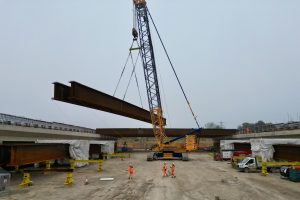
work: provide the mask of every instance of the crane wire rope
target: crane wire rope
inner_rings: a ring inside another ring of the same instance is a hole
[[[130,78],[127,85],[126,90],[125,92],[122,100],[124,100],[126,96],[128,90],[132,77],[135,72],[136,65],[140,54],[140,52],[139,52],[135,62],[134,62],[131,52],[130,55],[133,67],[130,77]],[[138,89],[140,92],[139,88]]]
[[[126,60],[125,65],[124,65],[120,76],[118,82],[114,91],[113,95],[114,97],[119,86],[121,79],[123,75],[128,62],[131,54],[131,52],[129,52],[129,53]],[[131,45],[132,48],[134,42],[134,40]]]
[[[161,43],[165,53],[171,66],[178,83],[180,87],[186,101],[191,112],[196,123],[198,128],[200,128],[200,126],[197,120],[197,117],[195,115],[190,103],[184,90],[182,85],[176,72],[172,62],[167,51],[165,46],[163,42],[156,26],[148,8],[146,8],[149,15],[152,23],[155,29]]]
[[[159,65],[159,62],[156,62],[158,75],[159,77],[158,82],[159,80],[159,84],[161,87],[161,89],[164,101],[162,101],[164,107],[165,107],[164,111],[165,110],[166,115],[168,119],[168,126],[169,128],[172,127],[172,121],[171,123],[172,117],[171,119],[168,107],[168,103],[164,87],[163,76],[163,72],[162,74],[160,69],[161,69]],[[158,52],[156,46],[156,44],[154,40],[152,40],[154,52]]]
[[[136,28],[136,13],[135,8],[135,4],[133,1],[133,8],[132,6],[133,16],[133,28]]]
[[[143,105],[141,96],[140,89],[137,77],[135,70],[134,73],[137,87],[140,100],[141,106],[143,109]]]
[[[158,67],[157,70],[158,68],[158,73],[160,80],[161,81],[159,81],[162,88],[162,90],[163,98],[166,100],[162,102],[164,102],[164,106],[166,109],[166,114],[168,118],[168,126],[169,128],[172,127],[172,124],[170,115],[168,107],[166,95],[163,82],[162,76],[160,71]]]
[[[137,62],[139,57],[141,57],[141,52],[140,49],[136,59],[136,63],[134,65],[133,61],[132,54],[131,52],[131,60],[134,67],[134,72],[136,84],[138,90],[138,94],[140,99],[141,106],[143,109],[143,105],[141,95],[139,84],[135,69]],[[139,49],[140,47],[140,46],[138,42],[139,41],[136,41],[138,46]]]

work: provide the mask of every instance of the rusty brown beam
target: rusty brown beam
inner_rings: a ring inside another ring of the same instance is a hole
[[[103,135],[111,136],[116,137],[154,137],[153,132],[153,130],[149,128],[99,128],[97,130],[96,128],[96,133]],[[208,138],[216,138],[220,137],[231,136],[235,134],[236,133],[236,129],[202,129],[202,131],[199,136],[199,137]],[[167,132],[165,132],[168,137],[175,137],[184,135],[190,132],[193,129],[183,129],[185,128],[179,129],[177,128],[171,129],[170,128],[165,130]]]
[[[1,165],[12,166],[19,166],[36,163],[43,162],[49,160],[53,160],[69,158],[69,145],[67,144],[8,144],[6,145],[1,145],[0,148],[0,152],[2,152],[0,159],[1,161]]]
[[[278,160],[295,161],[300,161],[300,145],[282,144],[280,145],[273,145],[275,151],[274,154],[274,159]]]
[[[44,172],[42,173],[47,172],[74,172],[74,169],[66,168],[52,168],[50,169],[26,169],[22,171],[25,173],[37,173]]]
[[[56,100],[65,102],[70,103],[71,103],[69,99],[70,93],[70,87],[60,83],[56,82],[52,84],[54,84],[54,95],[53,99]]]
[[[71,81],[71,87],[55,82],[54,85],[54,100],[62,101],[64,102],[82,106],[103,111],[123,116],[142,121],[146,122],[151,123],[151,119],[149,111],[117,98],[94,89],[86,86],[74,81]],[[165,123],[167,121],[164,119]]]

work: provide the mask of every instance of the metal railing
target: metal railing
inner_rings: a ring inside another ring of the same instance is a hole
[[[93,129],[77,126],[62,123],[54,122],[50,122],[22,117],[6,114],[0,113],[0,124],[18,126],[29,127],[40,128],[58,130],[67,131],[78,132],[91,133],[95,133],[95,130]]]
[[[237,134],[246,134],[253,133],[270,132],[287,130],[291,130],[300,129],[300,123],[299,121],[297,122],[292,122],[284,123],[272,124],[258,125],[254,125],[240,129],[237,130]]]

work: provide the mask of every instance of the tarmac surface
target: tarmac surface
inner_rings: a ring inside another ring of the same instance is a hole
[[[21,174],[13,174],[10,187],[7,193],[0,196],[0,199],[18,200],[20,199],[41,200],[56,200],[60,199],[72,200],[76,199],[103,200],[115,199],[120,200],[133,200],[137,199],[154,200],[225,200],[263,200],[267,199],[276,200],[300,200],[300,183],[295,183],[285,179],[281,179],[279,174],[271,174],[265,178],[258,173],[245,173],[239,172],[234,169],[225,161],[213,161],[211,155],[204,153],[194,153],[190,154],[190,161],[186,162],[180,161],[174,161],[176,168],[176,178],[166,177],[162,177],[162,171],[163,161],[158,161],[146,162],[146,153],[133,153],[130,158],[123,160],[116,158],[110,159],[104,162],[103,170],[101,173],[97,172],[98,165],[95,164],[75,170],[74,177],[74,184],[71,186],[64,186],[66,173],[32,174],[33,186],[21,189],[18,185],[22,180]],[[128,180],[128,168],[129,162],[133,164],[135,172],[132,180]],[[111,181],[101,181],[100,178],[115,178]],[[169,167],[173,161],[166,161]],[[84,184],[86,178],[88,178],[89,184]]]

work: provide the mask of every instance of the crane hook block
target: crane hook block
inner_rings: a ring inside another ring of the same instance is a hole
[[[140,6],[145,6],[146,4],[146,0],[133,0],[134,4]]]
[[[136,29],[134,28],[132,28],[132,32],[133,40],[137,40],[138,37],[138,33]]]

